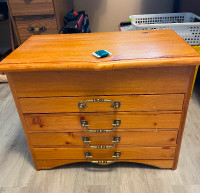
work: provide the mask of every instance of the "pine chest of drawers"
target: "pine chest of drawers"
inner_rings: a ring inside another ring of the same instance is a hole
[[[27,140],[36,169],[47,169],[66,164],[77,162],[90,162],[100,164],[110,164],[116,162],[136,162],[155,166],[161,168],[169,168],[176,169],[178,160],[186,115],[189,102],[195,66],[200,63],[199,54],[195,51],[181,38],[171,30],[159,30],[155,31],[119,32],[73,35],[55,35],[33,36],[4,60],[0,63],[0,71],[6,72]],[[113,55],[102,59],[95,58],[91,53],[101,49],[106,49]]]

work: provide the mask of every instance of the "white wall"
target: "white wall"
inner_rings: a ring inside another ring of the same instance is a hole
[[[88,13],[90,21],[91,27],[92,32],[116,31],[118,30],[118,24],[123,21],[129,21],[129,16],[133,14],[138,14],[159,13],[163,13],[172,12],[173,8],[173,4],[174,0],[74,0],[74,9],[79,10],[77,11],[84,10]]]

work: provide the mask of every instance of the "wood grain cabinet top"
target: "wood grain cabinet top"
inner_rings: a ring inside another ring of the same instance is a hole
[[[37,36],[33,36],[20,47],[0,63],[0,71],[40,71],[63,70],[90,70],[94,71],[129,68],[153,67],[193,65],[198,65],[200,62],[200,56],[194,49],[172,30],[157,30],[155,31],[116,32],[83,34],[78,34]],[[112,56],[101,59],[95,58],[92,54],[94,51],[105,49],[112,53]]]

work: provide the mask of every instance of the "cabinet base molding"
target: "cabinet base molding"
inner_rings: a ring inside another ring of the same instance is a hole
[[[89,162],[90,161],[82,160],[40,160],[36,161],[37,166],[37,170],[45,169],[49,169],[56,168],[56,167],[68,164],[77,163],[85,162]],[[130,162],[143,164],[153,166],[159,168],[168,169],[172,169],[174,160],[119,160],[121,161],[116,161],[116,163],[125,162]]]

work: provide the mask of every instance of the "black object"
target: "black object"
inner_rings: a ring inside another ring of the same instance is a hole
[[[79,33],[89,33],[91,32],[90,28],[89,19],[87,14],[85,14],[85,11],[82,11],[78,12],[78,15],[74,17],[71,17],[71,15],[74,11],[75,10],[71,10],[70,12],[65,15],[64,20],[65,25],[60,31],[61,34]]]
[[[128,26],[131,25],[131,22],[121,22],[120,25],[120,27]]]
[[[195,17],[194,22],[200,22],[200,19],[196,18]]]

